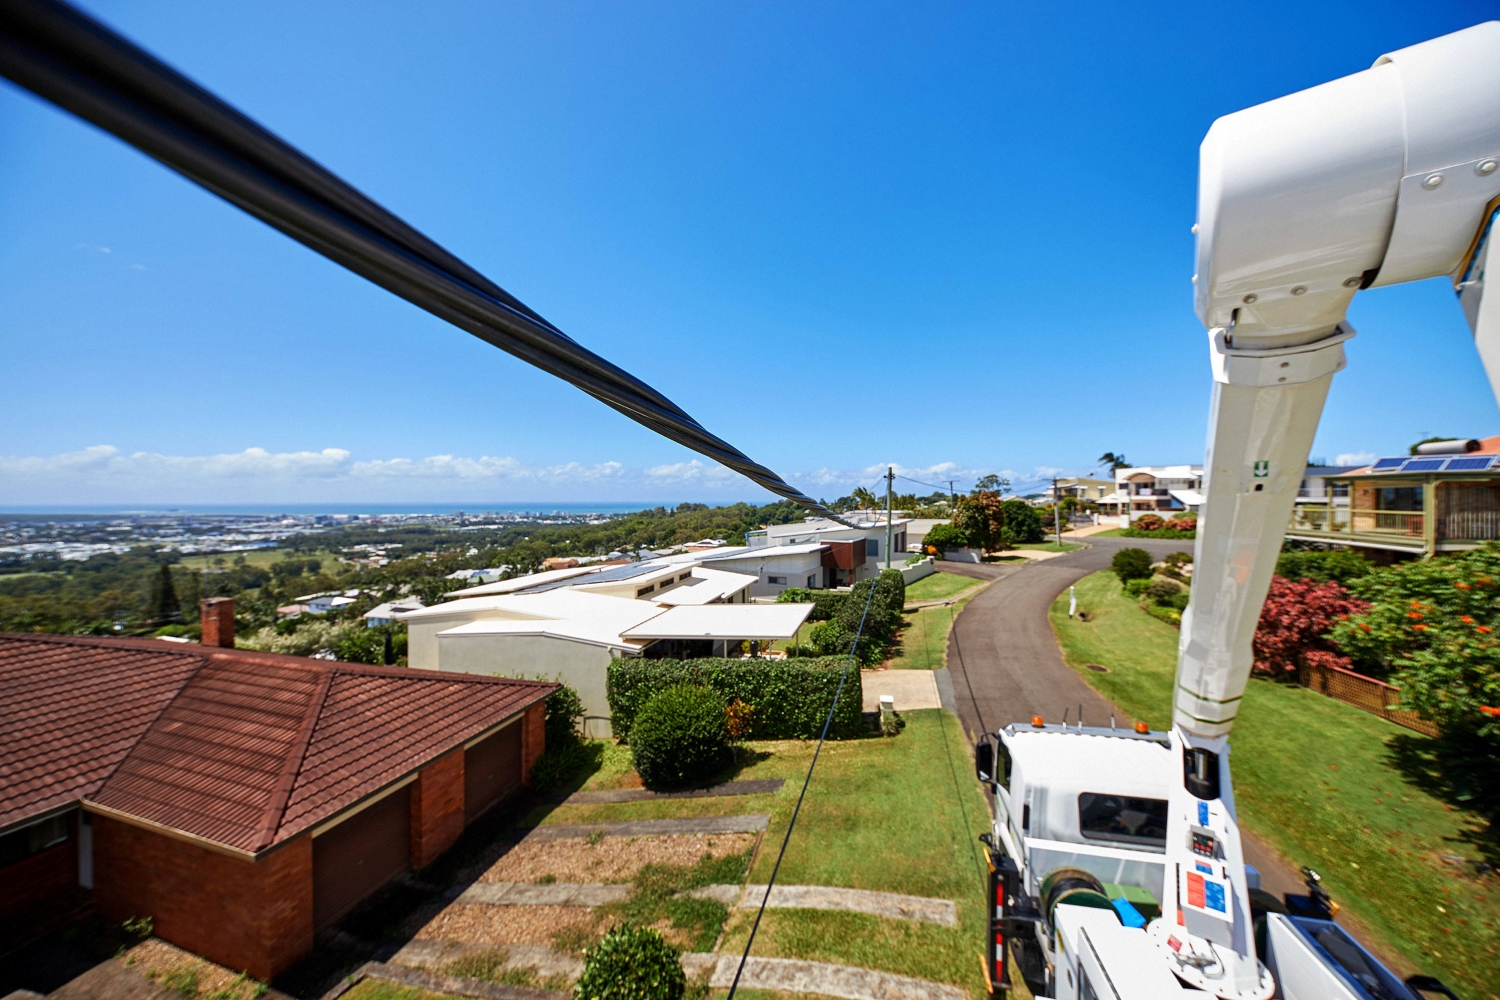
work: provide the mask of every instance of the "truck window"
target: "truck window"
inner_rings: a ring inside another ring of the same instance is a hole
[[[1000,785],[1008,790],[1010,785],[1012,768],[1012,759],[1008,749],[1003,739],[995,739],[995,753],[996,757],[994,778]]]
[[[1168,805],[1166,800],[1120,796],[1100,793],[1081,793],[1078,800],[1080,831],[1085,838],[1165,848]]]

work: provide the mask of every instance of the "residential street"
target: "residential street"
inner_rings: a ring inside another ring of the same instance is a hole
[[[1192,541],[1097,537],[1088,539],[1089,548],[1042,561],[1007,565],[942,563],[941,571],[998,581],[970,601],[958,618],[949,639],[948,662],[961,718],[970,737],[1040,714],[1049,722],[1061,721],[1065,709],[1073,722],[1082,704],[1086,724],[1107,725],[1114,708],[1065,664],[1046,614],[1053,599],[1077,579],[1109,566],[1115,552],[1130,547],[1146,549],[1157,560],[1174,551],[1192,551]],[[1116,722],[1124,727],[1134,721],[1119,717]]]

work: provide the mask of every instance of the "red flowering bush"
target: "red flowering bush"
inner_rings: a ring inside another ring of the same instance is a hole
[[[1164,526],[1169,529],[1186,532],[1195,531],[1197,527],[1197,519],[1196,515],[1178,515],[1166,522]]]
[[[1371,607],[1368,602],[1352,597],[1346,589],[1334,582],[1316,584],[1306,580],[1295,582],[1274,575],[1253,642],[1254,669],[1277,676],[1295,674],[1304,655],[1323,664],[1348,668],[1351,660],[1327,635],[1341,620],[1366,613]]]
[[[1158,515],[1148,513],[1141,516],[1133,521],[1130,526],[1138,530],[1149,531],[1154,531],[1159,530],[1165,526],[1167,522]]]

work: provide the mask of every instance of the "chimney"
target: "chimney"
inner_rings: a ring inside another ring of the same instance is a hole
[[[231,648],[235,647],[234,624],[235,605],[233,598],[218,597],[201,600],[200,605],[201,645]]]

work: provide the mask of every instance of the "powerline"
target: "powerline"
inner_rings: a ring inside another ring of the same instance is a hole
[[[729,990],[726,1000],[733,1000],[758,929],[772,893],[789,841],[796,824],[803,801],[847,679],[849,670],[855,659],[875,589],[875,581],[872,580],[862,614],[838,688],[828,714],[780,849],[733,981]]]
[[[455,326],[571,384],[638,423],[733,470],[814,514],[854,527],[709,431],[660,392],[576,342],[533,310],[410,225],[248,117],[114,32],[59,0],[0,0],[0,75],[105,130],[309,248]]]

